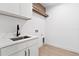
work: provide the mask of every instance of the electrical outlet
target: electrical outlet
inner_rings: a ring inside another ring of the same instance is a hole
[[[35,31],[36,33],[39,32],[37,28]]]

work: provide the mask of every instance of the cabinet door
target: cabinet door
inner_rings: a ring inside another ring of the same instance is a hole
[[[0,3],[0,10],[3,11],[4,11],[16,14],[20,14],[19,8],[19,4],[17,3]]]
[[[20,11],[21,15],[26,17],[31,18],[32,16],[32,4],[30,3],[21,3],[20,6],[21,10],[20,8],[21,12]]]
[[[13,54],[9,55],[12,56],[25,56],[25,51],[20,51],[18,52],[17,52]]]
[[[28,55],[33,56],[38,56],[39,53],[37,52],[39,52],[37,47],[35,46],[31,46],[30,48],[29,46]]]
[[[22,50],[18,52],[12,54],[9,56],[28,56],[28,50],[26,49],[24,50]]]

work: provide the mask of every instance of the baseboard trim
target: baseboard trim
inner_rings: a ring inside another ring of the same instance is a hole
[[[56,47],[60,49],[65,49],[63,50],[70,51],[71,53],[75,53],[79,54],[79,51],[74,51],[76,50],[64,48],[58,45],[54,44],[45,43],[47,44],[44,45],[48,45]]]

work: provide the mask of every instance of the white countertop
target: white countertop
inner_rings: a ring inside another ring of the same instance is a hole
[[[4,38],[0,38],[0,48],[3,48],[15,44],[31,40],[33,39],[36,39],[37,38],[37,36],[27,35],[26,36],[30,36],[30,38],[24,39],[23,40],[13,41],[9,37],[7,38],[4,37]],[[24,35],[25,36],[25,35]]]

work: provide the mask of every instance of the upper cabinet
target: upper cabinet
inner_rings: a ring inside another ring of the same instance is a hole
[[[0,14],[1,14],[13,17],[24,19],[29,20],[31,17],[32,13],[31,9],[32,11],[31,7],[32,9],[31,3],[0,3]]]
[[[0,10],[3,11],[9,12],[14,14],[18,14],[19,16],[19,4],[15,3],[0,3]]]
[[[33,7],[32,5],[33,9],[32,10],[41,15],[45,17],[49,16],[46,14],[46,8],[40,3],[33,3]]]

